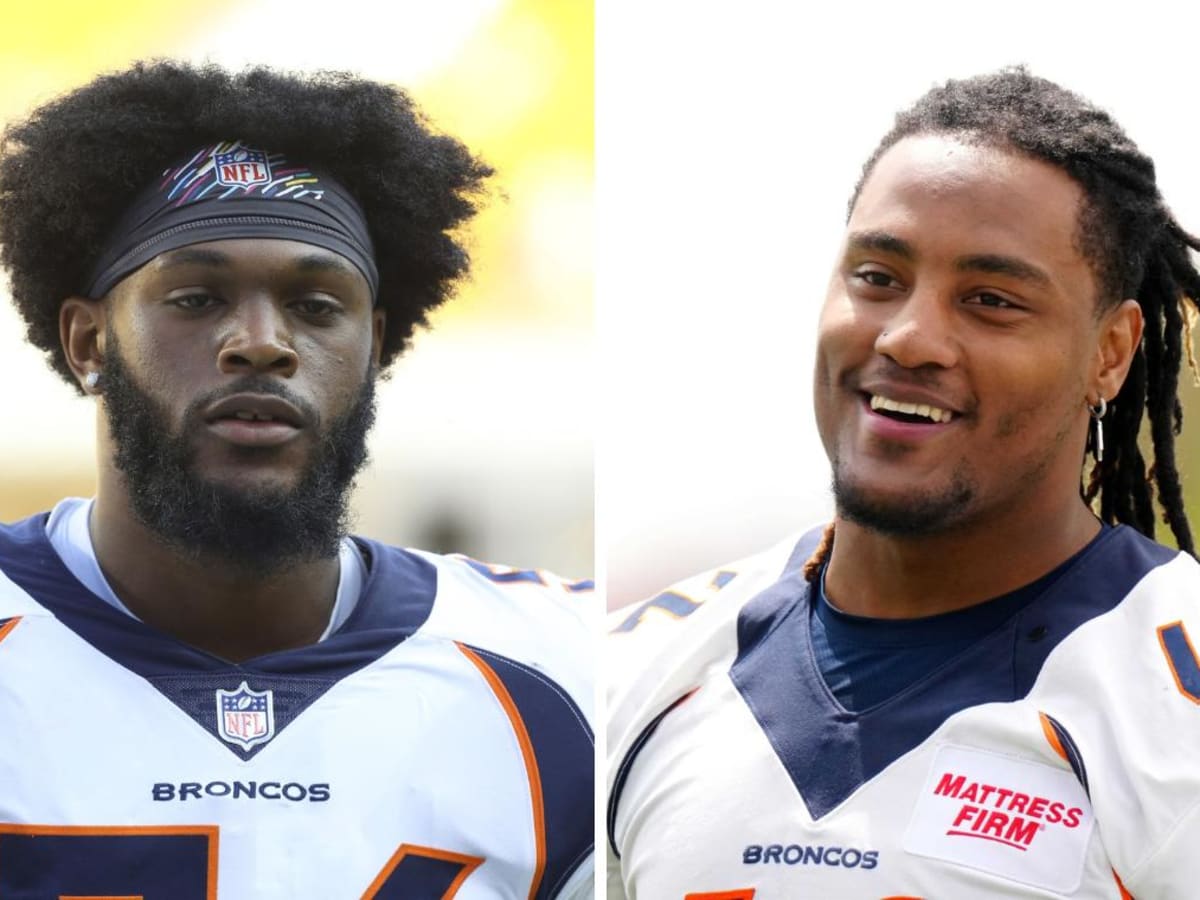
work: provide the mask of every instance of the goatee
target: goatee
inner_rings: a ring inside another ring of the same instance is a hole
[[[852,480],[841,476],[835,459],[832,487],[836,508],[840,516],[865,528],[891,537],[904,538],[924,537],[946,531],[958,523],[969,508],[975,494],[974,486],[961,474],[955,473],[942,492],[910,497],[889,502],[871,495]]]

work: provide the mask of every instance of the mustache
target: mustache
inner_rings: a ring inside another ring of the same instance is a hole
[[[321,426],[321,415],[314,405],[298,395],[276,378],[270,376],[254,374],[245,376],[232,383],[210,391],[198,397],[188,404],[183,416],[183,428],[188,431],[200,427],[204,424],[204,411],[214,404],[230,396],[247,393],[274,396],[287,401],[299,411],[304,426],[315,429]]]

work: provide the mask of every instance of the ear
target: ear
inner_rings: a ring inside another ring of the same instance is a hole
[[[1087,398],[1089,403],[1095,403],[1101,397],[1111,401],[1117,394],[1123,384],[1141,340],[1144,324],[1141,307],[1136,300],[1128,299],[1103,315],[1100,323],[1094,369],[1092,373],[1090,390],[1095,393]]]
[[[382,309],[375,309],[372,313],[372,345],[371,352],[374,366],[378,367],[381,361],[386,325],[386,311]]]
[[[103,301],[76,296],[72,296],[63,301],[59,313],[60,340],[68,365],[80,383],[80,389],[86,393],[99,393],[95,386],[87,386],[86,379],[90,373],[101,374],[104,361],[105,328],[107,312]]]

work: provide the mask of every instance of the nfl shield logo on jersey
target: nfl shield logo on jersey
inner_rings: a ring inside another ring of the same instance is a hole
[[[265,184],[271,181],[271,172],[267,154],[263,151],[240,147],[236,147],[230,150],[213,154],[216,179],[219,184],[227,186],[248,187],[258,184]]]
[[[274,735],[273,697],[271,691],[254,691],[249,688],[245,680],[236,691],[220,690],[216,690],[218,733],[223,740],[239,746],[244,750],[249,750],[255,746],[269,741]]]

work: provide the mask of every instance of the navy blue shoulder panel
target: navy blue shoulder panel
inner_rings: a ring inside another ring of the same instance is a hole
[[[619,764],[607,802],[606,823],[608,842],[615,857],[620,857],[615,838],[615,823],[620,798],[634,762],[667,715],[673,711],[694,694],[695,686],[669,704],[645,725],[625,753]],[[791,575],[801,573],[804,564],[817,548],[824,529],[820,527],[805,533],[797,542],[784,566],[784,581]],[[754,640],[743,635],[743,628],[753,629],[770,626],[769,604],[759,616],[750,615],[749,607],[743,609],[738,621],[739,635],[739,647],[747,640]],[[713,585],[722,588],[736,577],[735,573],[722,570],[713,579]],[[633,616],[640,616],[643,606]],[[758,603],[759,594],[753,602]],[[621,626],[616,631],[625,630]]]
[[[369,561],[369,573],[357,606],[340,630],[319,644],[233,663],[186,644],[127,615],[95,596],[70,573],[45,534],[46,514],[0,528],[0,570],[76,635],[121,665],[144,678],[217,738],[216,689],[236,691],[244,680],[252,691],[272,691],[276,735],[337,682],[376,660],[417,630],[430,614],[437,588],[436,567],[415,554],[358,538],[354,539]],[[248,760],[266,745],[262,743],[247,750],[222,741],[235,754]]]
[[[828,690],[813,659],[809,630],[814,591],[801,575],[802,558],[795,558],[780,580],[747,604],[739,621],[739,652],[729,674],[783,764],[814,819],[824,816],[875,775],[928,738],[947,718],[964,709],[984,703],[1016,701],[1027,695],[1050,652],[1082,624],[1115,608],[1147,573],[1178,555],[1120,525],[1101,535],[1053,585],[1006,623],[884,703],[854,714],[842,708]]]
[[[542,881],[533,899],[544,900],[554,897],[570,877],[589,856],[593,848],[594,796],[594,747],[593,732],[579,708],[565,690],[537,670],[481,648],[471,647],[471,651],[483,659],[502,683],[518,710],[532,745],[541,785],[546,853]]]

